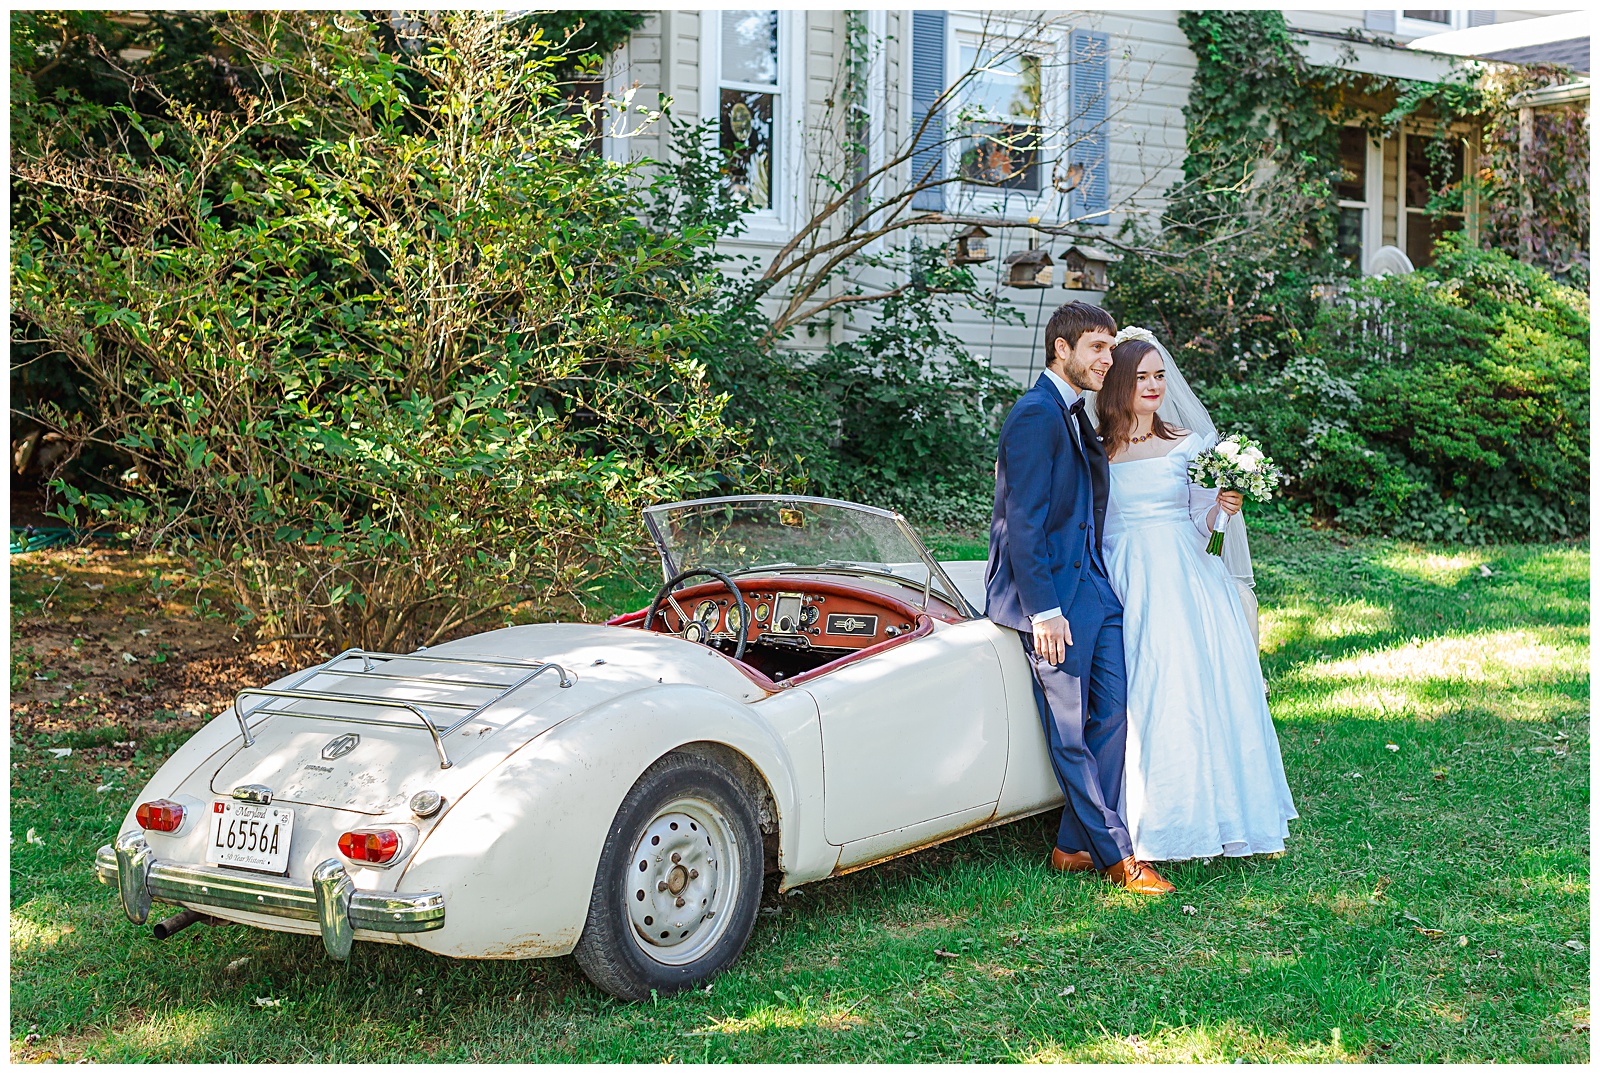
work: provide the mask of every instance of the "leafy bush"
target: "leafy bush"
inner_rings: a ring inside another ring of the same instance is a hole
[[[118,490],[65,489],[74,522],[98,518],[129,529],[147,543],[186,551],[225,579],[264,633],[386,648],[434,640],[525,599],[581,600],[587,579],[636,546],[641,505],[706,489],[743,451],[688,347],[710,330],[701,299],[710,283],[680,269],[695,261],[694,237],[651,231],[627,170],[584,151],[590,128],[556,92],[553,55],[540,36],[501,16],[437,12],[397,49],[385,23],[308,13],[228,14],[219,27],[225,45],[265,79],[255,95],[241,87],[242,114],[205,113],[170,101],[160,114],[68,104],[35,128],[36,144],[13,162],[18,187],[34,211],[13,239],[13,296],[22,331],[67,355],[94,387],[99,425],[58,411],[41,415],[84,439],[112,443],[132,461]]]
[[[824,491],[899,510],[923,522],[958,528],[982,528],[992,509],[998,428],[1020,391],[1016,381],[974,356],[948,328],[951,298],[935,289],[944,283],[959,291],[965,281],[946,277],[967,273],[939,265],[931,254],[922,254],[913,270],[924,283],[886,301],[869,327],[856,338],[830,346],[807,370],[813,403],[836,427],[830,468],[813,476]]]
[[[716,288],[700,293],[709,330],[691,342],[685,353],[704,366],[713,389],[728,396],[724,417],[745,430],[754,462],[723,477],[729,491],[785,490],[846,498],[900,510],[921,522],[967,528],[986,526],[993,498],[993,468],[999,424],[1019,391],[1015,381],[980,361],[947,327],[955,304],[968,300],[977,287],[970,271],[947,264],[942,250],[915,246],[876,257],[876,266],[908,283],[871,308],[866,329],[842,341],[809,350],[811,331],[821,334],[825,322],[775,333],[768,311],[769,284],[754,258],[725,253],[712,243],[741,234],[744,208],[722,196],[725,161],[702,125],[674,124],[674,163],[653,192],[651,220],[662,231],[696,237],[697,258],[679,270],[718,280]],[[997,316],[1014,316],[1008,304],[1000,304]]]
[[[1244,383],[1212,387],[1206,397],[1220,426],[1247,428],[1296,478],[1289,494],[1345,527],[1411,538],[1455,541],[1548,540],[1588,532],[1589,308],[1586,295],[1498,252],[1468,249],[1446,242],[1431,267],[1409,275],[1362,280],[1322,307],[1301,351],[1278,373]]]

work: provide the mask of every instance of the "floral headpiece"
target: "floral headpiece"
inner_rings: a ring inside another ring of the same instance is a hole
[[[1129,325],[1122,328],[1114,338],[1114,346],[1130,340],[1139,340],[1153,345],[1157,345],[1156,337],[1149,330],[1142,327]]]

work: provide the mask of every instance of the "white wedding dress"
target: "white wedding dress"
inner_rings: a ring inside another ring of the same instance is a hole
[[[1123,602],[1129,732],[1120,805],[1138,859],[1158,862],[1283,851],[1288,821],[1296,817],[1264,691],[1256,645],[1241,599],[1221,558],[1206,553],[1206,514],[1216,501],[1216,490],[1191,486],[1187,474],[1189,462],[1216,438],[1192,432],[1161,457],[1113,463],[1103,545],[1111,584]]]

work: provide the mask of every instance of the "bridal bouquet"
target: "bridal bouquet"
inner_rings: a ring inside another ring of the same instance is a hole
[[[1189,478],[1197,485],[1222,491],[1237,491],[1251,502],[1269,501],[1284,478],[1278,465],[1263,454],[1257,441],[1236,433],[1220,440],[1216,445],[1196,456],[1189,468]],[[1224,542],[1224,531],[1229,515],[1219,509],[1217,523],[1205,550],[1211,554],[1221,556]]]

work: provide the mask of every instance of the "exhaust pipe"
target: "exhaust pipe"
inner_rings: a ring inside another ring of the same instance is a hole
[[[195,923],[202,922],[208,925],[217,925],[222,923],[219,919],[205,915],[191,909],[186,909],[157,923],[152,928],[153,937],[157,940],[164,940]]]

